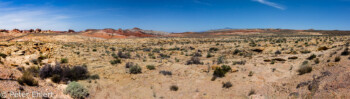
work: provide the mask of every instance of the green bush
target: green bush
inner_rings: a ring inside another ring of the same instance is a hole
[[[222,65],[221,67],[224,72],[226,73],[232,70],[230,66],[226,65]]]
[[[76,99],[80,99],[88,97],[89,93],[87,89],[83,86],[76,82],[70,82],[68,86],[64,92],[65,94],[69,94],[72,98]]]
[[[131,74],[135,74],[142,73],[142,70],[140,66],[136,65],[132,66],[131,66],[129,71],[130,71]]]
[[[217,68],[216,68],[213,74],[215,77],[224,77],[226,73],[221,67]]]
[[[153,65],[147,65],[147,67],[146,65],[147,69],[151,70],[155,70],[155,66]]]
[[[113,65],[122,63],[121,62],[121,60],[119,59],[114,59],[116,60],[112,60],[109,62]]]
[[[30,72],[26,71],[25,71],[23,75],[21,75],[23,76],[19,78],[18,77],[17,82],[22,85],[34,86],[38,86],[38,81],[34,79],[34,78]]]

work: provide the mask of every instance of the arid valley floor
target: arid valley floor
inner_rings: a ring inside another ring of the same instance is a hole
[[[74,33],[0,33],[0,92],[29,92],[38,91],[55,93],[54,97],[47,98],[79,98],[102,99],[227,99],[350,99],[350,60],[349,49],[350,35],[341,31],[295,31],[281,32],[281,30],[248,30],[230,31],[226,30],[207,33],[177,33],[160,35],[146,34],[142,32],[124,33],[106,31],[91,30]],[[83,94],[78,92],[72,95],[67,88],[71,82],[76,82],[85,89]],[[8,95],[1,98],[14,98]]]

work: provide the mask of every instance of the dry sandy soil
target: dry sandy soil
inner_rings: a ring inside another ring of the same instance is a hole
[[[346,99],[350,98],[350,63],[350,57],[346,53],[349,47],[350,36],[317,35],[305,33],[297,36],[251,36],[247,35],[241,36],[225,36],[197,38],[180,38],[176,37],[166,38],[162,37],[142,38],[107,39],[76,34],[70,35],[27,35],[0,42],[0,53],[7,56],[0,58],[0,92],[21,91],[25,92],[40,91],[52,92],[56,94],[54,98],[72,98],[63,92],[68,85],[64,82],[56,83],[52,82],[50,78],[42,79],[39,77],[33,77],[39,82],[39,86],[20,85],[17,80],[23,73],[19,68],[29,68],[33,66],[38,66],[42,68],[45,64],[57,64],[61,62],[62,58],[69,61],[66,63],[60,63],[71,67],[76,66],[85,65],[89,71],[89,75],[98,75],[100,79],[93,79],[87,78],[76,81],[88,89],[89,95],[85,98],[98,99],[150,99],[154,98],[165,99],[190,99],[276,99],[330,99],[328,98]],[[228,70],[223,78],[213,74],[223,65],[229,66],[232,70]],[[141,73],[134,74],[125,66],[132,63],[141,68]],[[41,56],[47,57],[39,63],[34,63],[33,60],[37,59]],[[120,60],[121,63],[112,64],[111,60]],[[299,71],[308,67],[311,71]],[[146,66],[153,66],[156,68],[152,70]],[[232,86],[225,86],[230,84],[223,84],[229,82]]]

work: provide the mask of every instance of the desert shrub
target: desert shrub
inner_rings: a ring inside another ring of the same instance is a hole
[[[68,59],[66,58],[61,58],[61,63],[68,63]]]
[[[7,55],[3,53],[0,53],[0,57],[5,58],[7,57]]]
[[[118,59],[119,58],[117,54],[113,53],[111,55],[113,58]]]
[[[99,75],[98,74],[94,74],[95,75],[91,75],[89,78],[89,79],[96,80],[96,79],[100,79]]]
[[[321,47],[320,48],[319,46],[318,51],[322,51],[330,49],[329,48],[325,46]]]
[[[159,54],[162,59],[169,58],[170,58],[170,56],[165,54],[161,54],[163,53]]]
[[[224,72],[226,73],[232,70],[230,66],[226,65],[222,65],[221,67]]]
[[[135,74],[142,73],[142,70],[140,66],[136,65],[132,66],[131,65],[129,72],[130,70],[130,74]]]
[[[39,75],[40,68],[37,66],[32,66],[28,68],[25,70],[29,72],[35,77],[38,77]]]
[[[252,71],[250,71],[248,75],[249,77],[253,76],[254,72]]]
[[[312,67],[308,66],[302,66],[296,71],[300,74],[299,75],[307,74],[305,73],[310,73],[312,71]]]
[[[341,54],[342,56],[346,56],[350,54],[348,50],[348,48],[346,48]]]
[[[125,68],[129,68],[135,65],[134,64],[133,62],[128,62],[125,64]]]
[[[311,51],[305,50],[303,51],[299,51],[303,54],[311,53]]]
[[[308,61],[303,61],[302,65],[307,65],[308,63]]]
[[[22,85],[34,86],[38,86],[38,81],[34,79],[34,78],[31,73],[26,71],[26,73],[25,71],[21,77],[17,79],[17,82]]]
[[[68,77],[72,80],[76,80],[85,79],[87,76],[88,78],[88,71],[86,67],[82,66],[76,66],[72,67],[70,71],[71,75],[71,77]]]
[[[52,69],[51,65],[47,64],[43,66],[40,70],[39,74],[40,78],[45,79],[43,78],[47,78],[51,76],[52,76]]]
[[[317,58],[314,60],[315,64],[319,64],[320,61],[319,58]]]
[[[224,77],[226,73],[220,66],[219,68],[215,68],[213,75],[216,77]]]
[[[217,48],[213,47],[209,49],[210,52],[214,52],[220,50]]]
[[[200,52],[196,52],[191,56],[198,57],[202,57],[202,54]]]
[[[156,48],[151,51],[155,53],[160,53],[160,49]]]
[[[114,47],[109,48],[113,51],[116,51],[116,48]]]
[[[40,62],[36,59],[31,59],[33,60],[30,60],[33,64],[38,65],[39,63]]]
[[[219,58],[218,56],[217,63],[217,64],[221,64],[225,62],[225,56],[220,56]]]
[[[197,57],[192,57],[191,59],[187,61],[186,65],[197,64],[201,64],[200,59]]]
[[[293,57],[288,57],[288,59],[298,59],[298,57],[296,56],[291,56]]]
[[[170,90],[173,91],[177,91],[179,89],[178,86],[174,85],[172,85],[171,87],[170,85]]]
[[[146,65],[147,69],[151,70],[155,70],[155,66],[153,65],[147,65],[147,67]]]
[[[223,88],[228,88],[232,87],[232,83],[230,82],[225,82],[227,83],[223,83]]]
[[[246,61],[233,61],[233,65],[245,65],[246,63]]]
[[[241,50],[235,49],[233,53],[235,55],[236,55],[242,52]]]
[[[64,92],[64,93],[69,95],[73,98],[76,99],[80,99],[88,97],[89,93],[87,89],[83,86],[76,82],[73,82],[69,83],[67,87]]]
[[[42,60],[48,59],[47,58],[47,56],[40,55],[37,60],[39,64],[40,62],[41,64]]]
[[[111,60],[110,63],[110,64],[115,65],[116,64],[120,64],[121,62],[121,60],[119,59],[113,59],[115,60]]]
[[[281,54],[281,51],[277,50],[275,53],[276,55]]]
[[[172,74],[172,72],[170,71],[165,71],[163,70],[158,73],[162,74],[166,76],[167,75],[171,76]]]
[[[61,80],[61,76],[57,74],[55,74],[51,77],[51,81],[53,81],[55,83],[59,83]]]
[[[311,60],[313,59],[317,57],[315,56],[317,55],[313,54],[306,59]]]
[[[124,53],[121,51],[120,50],[117,54],[119,58],[130,58],[131,57],[130,53]]]
[[[88,71],[86,67],[84,66],[75,66],[71,68],[70,68],[67,66],[62,66],[59,64],[54,65],[56,66],[52,66],[48,64],[45,65],[45,66],[41,68],[39,74],[40,78],[44,79],[46,78],[53,77],[55,75],[59,75],[60,79],[61,80],[65,81],[72,80],[79,80],[84,79],[88,77]]]
[[[209,58],[214,56],[210,54],[212,53],[208,52],[206,56],[208,58]]]
[[[338,62],[342,59],[338,56],[334,58],[336,59],[333,61]]]

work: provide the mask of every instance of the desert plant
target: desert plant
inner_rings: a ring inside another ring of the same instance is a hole
[[[317,55],[313,54],[306,59],[311,60],[313,59],[317,57],[315,56]]]
[[[166,76],[167,75],[171,76],[172,74],[172,72],[171,71],[167,71],[163,70],[158,73],[162,74]]]
[[[317,58],[314,60],[315,64],[319,64],[320,61],[319,58]]]
[[[61,80],[61,76],[57,74],[55,74],[51,77],[51,81],[56,82],[54,83],[59,83]]]
[[[222,65],[221,67],[224,72],[226,73],[232,70],[230,66],[226,65]]]
[[[29,72],[35,77],[38,77],[39,76],[40,68],[37,66],[32,66],[28,68],[25,70]]]
[[[333,61],[338,62],[342,59],[338,56],[334,58],[336,59]]]
[[[147,69],[151,70],[155,70],[155,66],[153,65],[147,65],[147,67],[146,65]]]
[[[125,64],[125,68],[129,68],[135,65],[134,64],[133,62],[128,62]]]
[[[89,93],[87,89],[83,86],[76,82],[73,82],[69,83],[67,87],[64,92],[64,93],[69,95],[73,98],[76,99],[80,99],[88,97]]]
[[[61,58],[61,63],[68,63],[68,59],[66,58]]]
[[[192,57],[191,59],[187,61],[186,65],[197,64],[201,64],[200,59],[197,57]]]
[[[171,87],[170,85],[170,90],[173,91],[177,91],[179,89],[178,86],[174,85],[172,85]]]
[[[115,60],[111,60],[110,63],[110,64],[115,65],[116,64],[120,64],[121,62],[121,60],[119,59],[113,59]]]
[[[131,66],[129,71],[131,75],[132,74],[135,74],[142,73],[142,70],[140,66],[136,65],[132,66]]]
[[[5,58],[7,57],[7,55],[3,53],[0,53],[0,57]]]
[[[301,75],[312,72],[312,67],[308,66],[302,66],[296,71],[300,74],[298,75]]]
[[[86,67],[82,66],[76,66],[72,67],[70,71],[71,77],[68,77],[72,80],[77,80],[84,79],[88,77],[88,71]]]
[[[250,71],[248,75],[249,77],[253,76],[254,72],[252,71]]]
[[[34,79],[34,78],[30,72],[25,71],[21,77],[17,79],[17,82],[22,85],[34,86],[38,86],[38,81]]]
[[[348,48],[344,48],[346,49],[341,53],[342,56],[346,56],[350,54],[348,50]]]
[[[100,79],[100,76],[97,74],[93,74],[95,75],[92,75],[88,78],[93,80],[97,79]]]
[[[223,88],[228,88],[232,87],[232,83],[230,82],[225,82],[227,83],[223,83]]]
[[[215,68],[213,75],[216,77],[224,77],[226,73],[220,66],[219,68]]]
[[[219,58],[218,56],[217,63],[217,64],[221,64],[225,62],[225,56],[220,56]]]
[[[47,64],[41,68],[39,74],[40,78],[44,79],[45,78],[53,76],[52,75],[52,69],[51,65]]]
[[[212,53],[208,52],[206,57],[209,58],[214,56],[210,54]]]
[[[217,48],[213,47],[209,49],[210,52],[214,52],[220,50]]]

